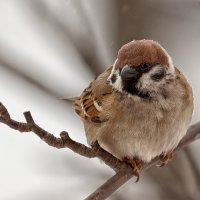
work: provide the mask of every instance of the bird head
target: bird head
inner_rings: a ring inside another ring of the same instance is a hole
[[[164,87],[165,84],[174,77],[175,71],[171,58],[163,47],[158,43],[152,40],[136,40],[138,41],[133,41],[129,43],[122,46],[118,52],[117,58],[113,66],[112,71],[108,79],[108,82],[112,87],[120,92],[123,92],[139,96],[143,98],[147,98],[151,96],[152,93],[158,93],[159,90]]]

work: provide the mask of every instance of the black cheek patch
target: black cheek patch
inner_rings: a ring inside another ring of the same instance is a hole
[[[162,70],[158,72],[152,75],[151,74],[151,79],[155,81],[159,81],[165,76],[165,72],[166,71]]]
[[[117,78],[116,74],[113,74],[111,77],[111,82],[114,83],[116,82]]]

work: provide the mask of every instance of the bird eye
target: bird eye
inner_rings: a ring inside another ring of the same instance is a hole
[[[148,63],[145,63],[140,66],[140,71],[144,73],[144,72],[148,72],[151,67],[152,66]]]
[[[165,71],[164,70],[160,70],[160,71],[152,75],[151,74],[151,79],[155,81],[158,81],[162,79],[165,75]]]

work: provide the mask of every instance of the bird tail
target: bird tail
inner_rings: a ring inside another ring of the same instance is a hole
[[[68,102],[73,103],[79,98],[77,97],[61,97],[60,99]]]

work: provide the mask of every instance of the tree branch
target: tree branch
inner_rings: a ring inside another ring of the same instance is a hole
[[[85,199],[86,200],[103,200],[110,196],[111,194],[133,177],[133,174],[131,169],[129,168],[125,168],[121,170],[120,170],[112,177],[108,180],[102,185],[94,192]],[[177,147],[174,151],[175,152],[176,152],[184,148],[185,146],[198,139],[200,139],[200,122],[199,122],[195,124],[191,126],[190,126],[185,137],[182,139]],[[147,163],[143,163],[141,168],[141,172],[146,170],[151,167],[159,163],[160,159],[159,157],[155,157],[151,162]]]
[[[94,144],[92,148],[86,146],[73,140],[69,137],[68,133],[64,131],[60,133],[60,138],[55,137],[54,135],[50,133],[43,129],[35,123],[31,114],[29,111],[24,113],[25,118],[27,123],[18,122],[12,119],[5,106],[1,103],[0,104],[0,122],[1,122],[7,125],[11,128],[17,130],[21,132],[33,132],[39,137],[46,143],[51,146],[58,148],[68,148],[78,154],[88,158],[92,158],[97,157],[104,161],[106,164],[116,171],[120,170],[122,167],[126,165],[126,163],[124,163],[119,160],[101,148],[98,144]]]
[[[0,102],[0,122],[1,122],[7,125],[11,128],[17,130],[21,132],[33,132],[44,141],[49,145],[58,148],[68,148],[77,153],[88,158],[92,158],[97,157],[99,158],[106,164],[116,171],[116,174],[108,180],[93,193],[84,200],[103,200],[108,197],[121,186],[133,177],[133,172],[131,167],[126,163],[119,160],[104,150],[96,143],[91,148],[84,145],[73,140],[69,137],[68,133],[64,131],[60,133],[60,138],[55,137],[55,136],[43,129],[35,123],[32,116],[30,112],[25,112],[24,114],[26,121],[26,123],[16,121],[11,118],[9,113],[4,105]],[[190,126],[185,137],[181,140],[174,152],[176,152],[181,149],[185,146],[194,141],[200,138],[200,122],[199,122],[191,126]],[[142,164],[141,171],[143,171],[158,163],[160,159],[159,157],[155,157],[151,162]]]

